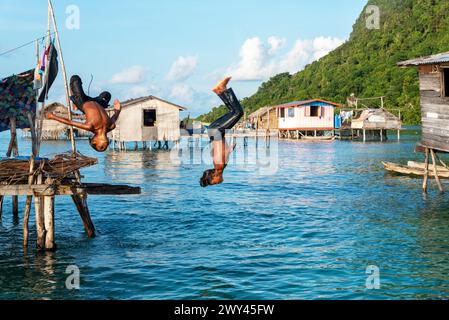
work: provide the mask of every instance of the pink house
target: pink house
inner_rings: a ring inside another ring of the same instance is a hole
[[[336,103],[318,99],[298,101],[280,105],[273,107],[277,109],[277,114],[279,121],[279,127],[280,137],[287,138],[295,138],[299,139],[303,137],[334,137],[334,109],[340,105]]]

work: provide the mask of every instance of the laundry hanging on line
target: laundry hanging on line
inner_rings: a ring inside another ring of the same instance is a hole
[[[36,96],[34,88],[34,69],[27,71],[20,74],[11,76],[0,81],[0,132],[5,131],[10,129],[10,118],[16,118],[16,128],[21,129],[30,128],[30,122],[29,124],[28,114],[31,114],[34,120],[36,113]]]
[[[40,102],[44,102],[48,97],[48,93],[55,80],[59,70],[58,61],[58,53],[53,43],[49,43],[51,44],[46,48],[41,61],[39,71],[38,66],[35,71],[35,76],[37,72],[41,76],[40,79],[43,86],[40,94],[38,100]],[[36,86],[33,88],[37,89]]]

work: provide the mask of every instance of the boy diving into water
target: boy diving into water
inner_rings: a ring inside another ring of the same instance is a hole
[[[114,115],[110,118],[104,109],[108,107],[112,95],[108,92],[103,92],[96,98],[91,98],[84,93],[82,86],[82,82],[79,76],[73,76],[70,81],[71,99],[77,108],[85,114],[87,122],[83,123],[73,121],[59,117],[52,113],[47,113],[45,118],[84,130],[92,132],[95,135],[89,140],[92,148],[99,152],[103,152],[106,151],[109,145],[109,140],[107,136],[107,133],[115,129],[116,125],[115,124],[121,112],[121,105],[117,98],[114,102]]]
[[[223,177],[223,173],[228,163],[230,154],[234,151],[236,145],[230,146],[227,145],[225,137],[225,131],[233,128],[237,124],[244,114],[242,107],[239,102],[232,89],[233,88],[227,89],[227,85],[232,77],[228,77],[220,82],[213,90],[222,100],[225,104],[228,110],[228,113],[218,119],[209,126],[208,131],[209,136],[212,143],[212,154],[214,166],[214,169],[206,170],[200,180],[200,185],[203,187],[220,184],[224,181]]]

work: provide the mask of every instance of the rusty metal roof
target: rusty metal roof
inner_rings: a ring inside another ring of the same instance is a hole
[[[399,62],[397,65],[402,67],[415,66],[431,64],[439,64],[447,62],[449,62],[449,52],[443,52],[445,53],[441,53],[429,56],[422,57],[405,61]]]

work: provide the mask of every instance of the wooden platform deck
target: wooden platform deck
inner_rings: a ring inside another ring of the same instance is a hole
[[[98,196],[115,195],[136,195],[141,193],[141,187],[133,187],[126,185],[96,184],[98,183],[86,183],[81,185],[49,185],[45,184],[33,185],[24,184],[18,185],[0,185],[0,195],[5,196],[70,196],[82,194],[83,195],[94,195]]]
[[[141,188],[124,185],[116,185],[97,183],[82,183],[79,169],[98,164],[97,159],[86,157],[80,154],[62,154],[51,159],[33,158],[25,159],[21,158],[0,160],[0,220],[2,216],[3,202],[5,196],[11,196],[14,220],[19,221],[19,215],[18,196],[26,196],[23,225],[23,246],[28,247],[29,232],[28,227],[32,201],[34,197],[37,240],[37,250],[56,251],[55,234],[55,196],[67,196],[71,197],[82,220],[89,239],[95,237],[95,227],[92,221],[87,203],[87,196],[92,195],[98,196],[117,195],[136,195],[141,193]]]

